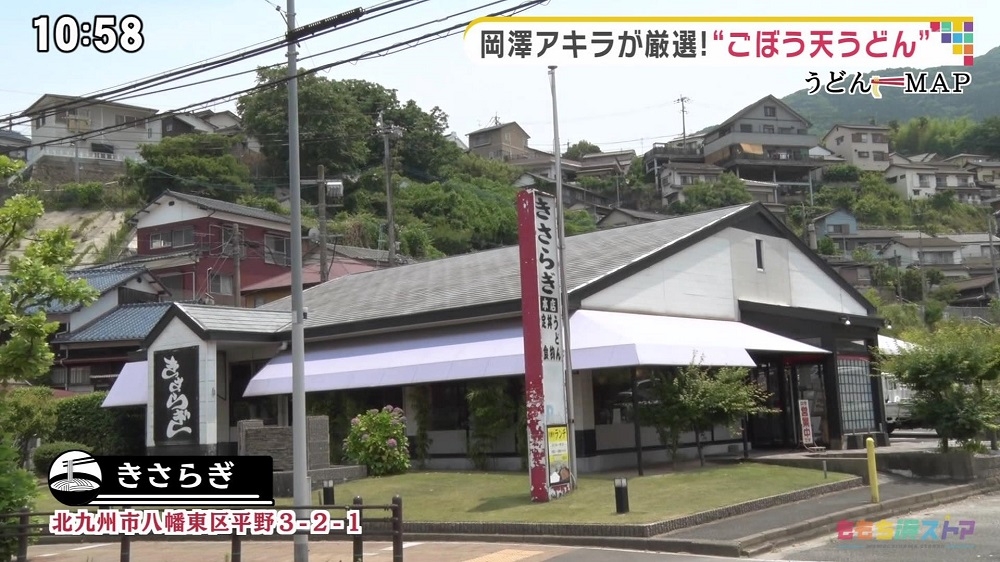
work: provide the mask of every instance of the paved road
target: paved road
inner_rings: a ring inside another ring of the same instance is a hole
[[[679,554],[660,554],[618,550],[490,543],[404,543],[404,562],[662,562],[721,562],[732,559]],[[229,544],[217,542],[137,542],[132,543],[132,560],[144,562],[174,562],[178,560],[202,560],[208,562],[223,562],[228,560]],[[29,562],[118,562],[120,554],[118,543],[95,543],[82,545],[38,546],[29,548]],[[241,562],[292,562],[292,541],[244,543]],[[325,541],[310,543],[310,560],[314,562],[347,562],[351,560],[351,548],[350,543]],[[365,560],[373,562],[392,562],[391,544],[386,543],[368,543],[365,549]]]
[[[945,540],[929,541],[878,541],[878,546],[867,541],[858,548],[848,548],[846,542],[837,540],[836,534],[767,554],[764,558],[783,560],[807,560],[821,562],[938,562],[946,561],[957,562],[1000,559],[1000,492],[987,495],[976,496],[963,501],[891,519],[891,521],[909,517],[925,520],[942,520],[949,515],[952,521],[963,520],[975,520],[975,528],[973,535],[960,542],[952,536]]]

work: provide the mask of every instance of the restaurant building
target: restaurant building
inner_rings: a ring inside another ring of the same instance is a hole
[[[747,367],[753,379],[767,388],[777,414],[750,419],[745,436],[753,448],[798,448],[804,445],[799,400],[809,401],[809,430],[818,444],[835,449],[854,445],[870,434],[885,443],[883,393],[870,361],[883,321],[875,316],[875,308],[761,204],[753,203],[566,238],[565,256],[570,312],[576,452],[581,473],[635,465],[637,440],[647,462],[662,462],[668,457],[653,428],[635,428],[629,405],[634,387],[640,397],[644,378],[654,370],[691,364]],[[306,291],[306,393],[354,393],[369,405],[400,404],[407,413],[408,434],[417,434],[417,416],[428,420],[431,468],[469,468],[466,392],[478,380],[506,378],[510,394],[522,403],[524,371],[518,247],[509,247],[337,278]],[[127,364],[104,406],[147,405],[147,446],[154,454],[233,452],[239,419],[262,419],[267,424],[286,425],[290,419],[291,370],[289,298],[254,309],[175,303],[145,341],[146,360]],[[709,454],[742,449],[743,433],[719,426],[702,434]],[[517,443],[523,436],[513,429],[494,448],[497,468],[518,468]],[[183,377],[186,409],[181,410],[164,386]],[[694,434],[682,439],[686,454],[693,454]]]

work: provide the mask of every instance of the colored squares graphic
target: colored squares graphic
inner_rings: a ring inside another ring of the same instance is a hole
[[[940,32],[941,30],[941,23],[939,22],[931,22],[931,31],[934,32]]]
[[[964,59],[964,66],[973,66],[974,57],[972,56],[965,56]]]
[[[952,26],[951,22],[940,22],[940,31],[943,32],[951,32],[952,30]]]
[[[963,46],[964,48],[964,54],[966,55],[970,55],[974,54],[973,48],[973,44],[967,44]]]
[[[952,42],[952,34],[950,33],[942,33],[941,36],[941,43],[948,44]]]
[[[963,45],[953,45],[953,54],[958,55],[963,55],[964,53]]]
[[[973,32],[973,22],[969,21],[970,22],[964,22],[964,31],[967,32]]]

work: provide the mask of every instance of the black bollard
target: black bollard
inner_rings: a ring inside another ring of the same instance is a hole
[[[353,535],[353,562],[364,562],[363,543],[363,538],[361,533]],[[363,501],[360,496],[356,496],[353,501],[353,508],[358,510],[359,523],[363,523],[363,511],[361,508]],[[347,525],[351,525],[349,521]]]
[[[335,500],[334,489],[332,480],[328,480],[324,482],[322,490],[322,499],[323,505],[329,506],[335,504]]]
[[[626,478],[617,478],[614,480],[616,512],[618,514],[624,514],[629,512],[628,486]]]

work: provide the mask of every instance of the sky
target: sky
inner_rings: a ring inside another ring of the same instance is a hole
[[[6,2],[0,14],[0,52],[4,53],[6,71],[0,81],[0,125],[9,114],[21,112],[45,93],[85,95],[281,37],[286,25],[275,4],[286,5],[282,0],[43,0],[35,2]],[[719,123],[747,105],[768,94],[781,97],[806,86],[803,68],[688,67],[666,72],[647,67],[566,67],[557,70],[560,145],[587,139],[606,150],[648,150],[652,144],[680,136],[682,129],[680,107],[673,100],[688,97],[686,123],[688,133]],[[537,68],[484,66],[466,58],[460,34],[390,56],[335,67],[322,74],[331,79],[364,79],[395,90],[402,100],[413,99],[426,110],[438,105],[449,117],[450,129],[463,137],[497,117],[501,122],[516,121],[530,134],[530,146],[547,151],[553,148],[552,105],[546,63],[540,62]],[[596,15],[627,16],[782,15],[877,16],[884,15],[973,16],[976,20],[976,46],[979,54],[1000,44],[1000,3],[986,0],[894,1],[891,9],[883,2],[848,0],[827,3],[782,0],[682,2],[674,0],[622,0],[613,3],[590,0],[551,0],[523,14],[542,16]],[[301,69],[330,63],[463,22],[476,16],[517,5],[522,0],[513,0],[449,19],[452,14],[487,4],[490,0],[428,0],[420,5],[303,42],[300,49]],[[95,15],[135,15],[143,19],[145,43],[140,52],[102,54],[89,47],[70,53],[37,53],[32,19],[43,14],[55,18],[65,13],[90,22]],[[164,112],[252,86],[253,72],[238,77],[122,101]],[[297,0],[296,16],[299,26],[358,7],[372,7],[382,0],[367,0],[367,4],[321,0]],[[285,61],[284,49],[185,80],[194,81]],[[425,22],[429,25],[402,34],[327,54],[321,53]],[[231,101],[212,109],[236,109]],[[868,71],[879,69],[863,67],[851,70]]]

